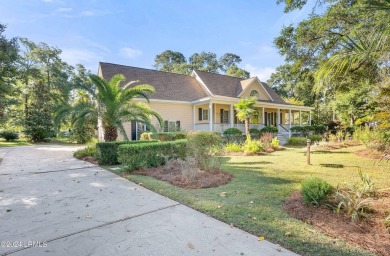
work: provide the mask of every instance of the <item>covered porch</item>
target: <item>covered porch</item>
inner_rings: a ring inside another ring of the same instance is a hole
[[[258,111],[258,115],[251,119],[250,128],[254,128],[259,130],[266,126],[272,126],[277,127],[279,133],[290,133],[290,129],[295,126],[310,125],[311,123],[311,111],[306,109],[308,107],[282,105],[278,106],[275,104],[268,104],[260,102],[254,106]],[[236,128],[240,130],[244,133],[245,131],[245,126],[244,122],[238,120],[234,108],[234,103],[218,102],[210,101],[193,105],[193,123],[194,125],[193,130],[205,130],[218,132],[222,132],[229,128]]]

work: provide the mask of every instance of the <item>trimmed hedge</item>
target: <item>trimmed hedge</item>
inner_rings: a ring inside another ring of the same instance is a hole
[[[260,130],[260,133],[264,133],[269,132],[274,133],[278,133],[278,129],[276,127],[272,126],[266,126]]]
[[[136,141],[132,141],[110,142],[100,142],[96,144],[96,160],[98,161],[99,165],[114,165],[119,164],[118,159],[118,148],[120,145],[129,144],[135,144],[154,143],[158,142],[156,140],[142,141],[137,140]]]
[[[187,137],[187,133],[185,132],[160,132],[156,135],[158,136],[158,140],[163,141],[172,141],[182,139],[186,139]]]
[[[154,143],[128,144],[123,144],[119,146],[118,151],[118,159],[120,163],[127,166],[130,171],[136,170],[142,167],[156,167],[162,165],[164,165],[166,160],[170,158],[183,158],[186,156],[187,140],[178,140],[176,141],[171,141]]]
[[[310,134],[322,135],[326,131],[326,127],[323,125],[313,125],[311,126],[297,126],[290,128],[291,132],[304,136],[306,136]]]

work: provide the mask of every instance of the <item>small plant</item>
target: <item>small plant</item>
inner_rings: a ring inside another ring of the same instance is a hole
[[[274,134],[271,132],[266,132],[262,134],[260,138],[260,141],[265,150],[268,150],[272,148],[272,145],[271,145]]]
[[[272,139],[271,144],[272,148],[274,149],[278,149],[280,145],[279,141],[280,140],[276,137]]]
[[[366,217],[366,213],[370,206],[372,199],[368,198],[363,198],[363,193],[358,190],[352,191],[354,190],[341,190],[337,189],[334,196],[337,203],[336,211],[338,214],[341,210],[345,212],[347,216],[351,217],[352,221],[354,222],[358,220],[363,217]]]
[[[295,136],[291,137],[288,141],[288,144],[291,145],[306,145],[307,141],[307,139],[303,137],[296,137]]]
[[[75,157],[79,159],[84,159],[86,157],[91,157],[95,158],[96,156],[96,147],[94,146],[88,146],[88,147],[81,149],[77,150],[74,154],[74,158]]]
[[[13,132],[9,131],[2,131],[4,132],[0,132],[0,138],[4,138],[5,140],[9,142],[9,141],[13,141],[19,139],[19,137],[18,133]]]
[[[239,152],[241,151],[241,147],[238,143],[232,142],[234,143],[227,143],[225,147],[226,152]]]
[[[201,169],[209,169],[207,165],[208,165],[209,159],[215,156],[219,152],[218,148],[221,148],[222,143],[221,136],[217,133],[205,131],[197,131],[188,133],[188,138],[187,149],[189,156],[196,158],[197,163]]]
[[[369,177],[367,174],[363,174],[361,170],[359,170],[359,176],[361,181],[360,188],[362,191],[363,195],[370,196],[374,196],[377,194],[377,190],[375,184]]]
[[[331,194],[333,190],[332,186],[325,181],[319,178],[315,177],[313,177],[306,179],[302,184],[302,193],[303,201],[307,204],[313,204],[318,206],[321,203]]]
[[[229,128],[225,130],[224,130],[223,134],[227,141],[228,142],[238,141],[242,135],[242,131],[236,128]]]
[[[390,234],[390,214],[385,218],[384,222],[386,227],[388,228]]]
[[[167,161],[165,166],[163,167],[168,169],[169,170],[173,164],[173,167],[176,163],[180,165],[182,173],[182,179],[187,182],[193,182],[197,177],[200,171],[200,170],[197,165],[196,162],[195,158],[191,157],[187,157],[184,159],[172,159]]]
[[[250,136],[247,136],[247,139],[242,146],[242,150],[247,154],[255,154],[260,152],[264,150],[263,149],[261,145],[258,141],[254,140],[252,140]]]
[[[143,132],[140,136],[140,140],[153,140],[153,133],[151,132]]]

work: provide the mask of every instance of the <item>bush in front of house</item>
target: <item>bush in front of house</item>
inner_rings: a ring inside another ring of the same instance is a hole
[[[163,141],[172,141],[176,140],[185,139],[187,138],[187,133],[185,132],[161,132],[157,133],[158,140]]]
[[[19,137],[18,133],[13,132],[9,131],[2,131],[4,132],[0,132],[0,138],[4,138],[7,141],[13,141],[19,139]]]
[[[241,139],[242,135],[242,131],[237,128],[229,128],[225,130],[224,131],[223,133],[224,137],[228,143],[233,142],[239,142]]]
[[[117,151],[119,146],[125,144],[134,144],[151,143],[155,143],[158,141],[122,141],[120,142],[100,142],[96,144],[96,160],[98,161],[99,165],[114,165],[119,164],[118,159],[118,155]]]
[[[252,137],[248,136],[246,141],[244,142],[242,146],[242,150],[243,150],[245,154],[251,155],[256,154],[263,151],[263,149],[262,145],[260,141],[251,139],[251,138]]]
[[[267,127],[263,127],[260,131],[261,134],[269,132],[272,133],[278,133],[278,129],[276,127],[272,126],[265,126]]]
[[[260,138],[260,134],[261,134],[260,130],[255,128],[251,128],[249,132],[250,132],[250,136],[253,138],[259,139]]]
[[[218,154],[221,149],[222,145],[222,139],[220,134],[214,132],[206,131],[196,131],[188,133],[188,141],[187,145],[188,155],[195,158],[196,164],[203,170],[209,170],[213,167],[211,163],[215,162],[213,159],[216,154]]]
[[[178,140],[176,141],[171,141],[152,143],[143,143],[123,144],[119,145],[118,150],[118,161],[122,164],[126,166],[129,171],[136,170],[140,168],[157,167],[165,164],[167,160],[174,158],[185,158],[186,156],[187,140]]]
[[[309,204],[320,205],[326,198],[328,196],[333,192],[333,189],[331,185],[325,181],[317,177],[311,177],[303,181],[302,186],[302,190],[301,190],[303,201],[307,204]]]

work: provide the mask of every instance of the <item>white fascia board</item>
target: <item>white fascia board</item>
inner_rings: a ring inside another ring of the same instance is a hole
[[[149,102],[165,103],[169,103],[180,104],[192,105],[192,103],[187,101],[180,101],[170,100],[154,99],[149,99]],[[143,98],[136,98],[133,100],[138,101],[147,102],[147,100]]]
[[[200,84],[202,88],[208,96],[213,96],[213,95],[209,89],[206,85],[201,79],[198,74],[197,74],[195,70],[193,70],[191,74],[191,76],[195,78]]]

